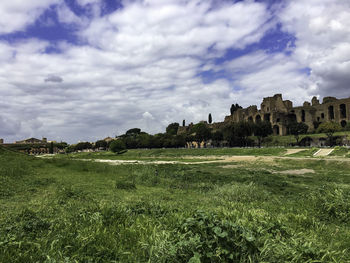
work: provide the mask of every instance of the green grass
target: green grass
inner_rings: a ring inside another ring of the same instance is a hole
[[[332,156],[337,156],[344,157],[348,155],[349,151],[349,149],[345,147],[340,147],[338,146],[334,148],[334,151],[329,155]]]
[[[313,157],[313,155],[320,149],[318,148],[309,148],[311,149],[306,149],[302,151],[292,154],[288,155],[288,157]]]
[[[245,162],[186,165],[181,164],[145,165],[124,164],[116,166],[100,163],[74,160],[67,158],[41,159],[5,151],[0,147],[0,239],[0,262],[298,262],[350,262],[350,219],[350,164],[346,162],[319,160],[311,158],[306,160],[278,159],[273,162],[258,161],[250,163]],[[193,151],[179,150],[141,150],[128,152],[129,157],[172,156],[176,157],[195,155],[201,156],[230,154],[245,155],[258,151],[263,155],[281,155],[276,149],[251,149],[246,150],[232,149],[202,149]],[[313,169],[315,174],[295,175],[279,173],[283,171],[303,168]]]
[[[269,146],[273,146],[274,145],[279,146],[277,145],[284,146],[288,146],[291,144],[295,144],[296,142],[295,137],[291,135],[288,135],[284,136],[271,136],[271,142],[268,143]],[[319,138],[327,138],[326,134],[322,133],[312,133],[308,134],[300,135],[299,141],[303,139],[304,137]],[[334,136],[348,136],[346,137],[350,138],[350,131],[340,131],[342,132],[338,132],[334,133]]]
[[[199,157],[213,156],[237,155],[240,156],[244,155],[251,156],[278,156],[283,155],[287,150],[283,148],[208,148],[206,149],[135,149],[129,150],[123,154],[117,154],[110,152],[81,153],[75,153],[67,155],[57,155],[56,158],[67,158],[67,156],[71,158],[85,159],[108,159],[131,160],[154,160],[155,157],[158,160],[165,160],[167,161],[174,160],[174,158],[179,158],[183,161],[199,161],[196,159],[191,159],[192,156]],[[199,160],[203,162],[203,159]]]

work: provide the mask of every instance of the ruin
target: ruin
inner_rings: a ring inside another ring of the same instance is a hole
[[[219,128],[231,122],[249,121],[254,122],[265,121],[269,121],[273,128],[274,135],[288,135],[287,125],[292,121],[302,122],[309,126],[308,132],[311,132],[317,129],[318,125],[324,122],[333,121],[338,123],[344,128],[350,120],[350,98],[340,99],[333,97],[324,97],[322,103],[315,97],[312,98],[311,102],[304,102],[302,106],[294,107],[291,101],[282,99],[282,94],[276,94],[271,97],[264,97],[259,110],[257,106],[253,105],[246,108],[238,109],[228,116],[226,116],[223,122],[210,124],[208,125],[214,129]],[[186,126],[182,127],[179,127],[178,134],[182,134],[189,130],[190,126]]]

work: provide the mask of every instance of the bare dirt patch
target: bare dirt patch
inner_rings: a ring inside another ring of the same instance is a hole
[[[333,149],[321,149],[315,153],[314,156],[327,156],[335,150]]]
[[[287,149],[287,152],[283,155],[286,155],[284,156],[293,154],[306,150],[304,149]]]
[[[310,174],[310,173],[314,174],[316,172],[312,169],[296,169],[298,170],[293,170],[277,171],[273,171],[273,173],[285,174],[294,175],[299,175]]]
[[[233,169],[238,168],[243,166],[244,165],[235,164],[231,164],[233,165],[229,165],[219,166],[222,168],[229,169]]]

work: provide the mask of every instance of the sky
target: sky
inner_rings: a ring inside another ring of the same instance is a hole
[[[206,120],[211,112],[214,122],[223,121],[233,102],[243,106],[260,105],[262,98],[282,92],[284,99],[288,99],[299,105],[315,96],[321,99],[325,96],[344,98],[350,97],[350,0],[248,0],[244,1],[220,0],[0,0],[0,137],[8,142],[31,137],[74,143],[80,141],[95,141],[104,137],[120,135],[130,128],[138,127],[151,134],[164,132],[167,125],[173,122],[181,123],[185,119],[187,123]]]

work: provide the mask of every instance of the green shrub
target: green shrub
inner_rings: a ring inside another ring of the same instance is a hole
[[[124,142],[121,140],[120,139],[112,141],[109,147],[110,151],[114,152],[115,153],[121,153],[125,152],[126,148],[126,146]]]
[[[132,190],[136,189],[136,187],[135,183],[131,182],[129,182],[117,181],[116,183],[116,187],[117,189],[128,190]]]
[[[345,147],[337,146],[333,149],[335,150],[329,155],[334,156],[344,156],[348,153],[348,149]]]
[[[317,208],[319,208],[321,215],[325,220],[332,221],[335,219],[345,223],[350,221],[349,213],[350,215],[350,192],[347,188],[346,190],[336,186],[323,186],[316,195],[315,199]]]
[[[215,262],[254,262],[258,260],[259,251],[254,233],[248,229],[229,221],[221,220],[215,215],[206,213],[202,211],[198,211],[191,217],[183,220],[175,231],[174,236],[177,236],[177,240],[174,241],[173,259],[168,260],[174,262],[187,262],[190,260],[204,263]]]

